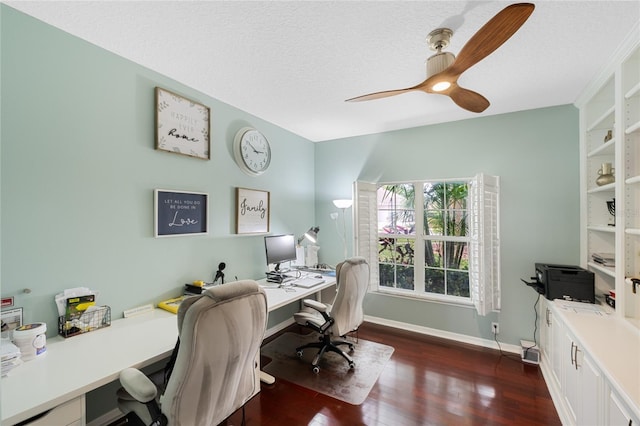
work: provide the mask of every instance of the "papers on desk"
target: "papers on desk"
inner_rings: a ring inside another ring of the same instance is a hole
[[[564,310],[580,314],[589,314],[602,316],[607,314],[605,313],[601,306],[589,303],[570,301],[559,299],[553,300],[557,306]]]
[[[309,276],[304,276],[293,281],[291,284],[296,286],[299,287],[306,288],[310,288],[323,283],[326,281],[322,278],[320,278]]]
[[[1,376],[3,377],[7,375],[11,370],[18,366],[24,362],[20,359],[21,353],[19,348],[8,340],[3,339],[0,346],[1,360]]]

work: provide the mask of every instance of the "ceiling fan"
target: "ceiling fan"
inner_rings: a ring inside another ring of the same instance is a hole
[[[453,31],[447,28],[439,28],[431,32],[427,37],[427,41],[431,49],[438,52],[427,59],[427,79],[419,84],[408,88],[378,92],[347,99],[347,102],[371,100],[397,95],[413,91],[420,91],[448,96],[460,107],[473,112],[479,113],[485,110],[490,104],[485,97],[473,91],[460,87],[457,83],[459,76],[465,71],[489,55],[509,39],[525,22],[534,10],[534,4],[528,3],[520,3],[508,6],[498,13],[473,35],[458,54],[457,59],[451,52],[442,52],[449,44]]]

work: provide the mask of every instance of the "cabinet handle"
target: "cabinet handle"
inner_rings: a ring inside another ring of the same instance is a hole
[[[574,365],[575,365],[574,358],[574,350],[575,346],[574,342],[571,342],[571,348],[570,352],[571,364]]]
[[[551,312],[550,312],[549,308],[546,308],[546,322],[548,326],[551,326],[550,315]]]
[[[571,345],[571,349],[570,354],[571,360],[571,364],[574,365],[574,366],[577,371],[579,367],[578,365],[577,358],[577,354],[579,350],[577,344],[575,344],[572,340]]]

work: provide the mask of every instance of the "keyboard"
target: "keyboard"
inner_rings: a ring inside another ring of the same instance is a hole
[[[309,276],[305,276],[297,279],[290,283],[298,287],[306,288],[310,288],[323,283],[326,281],[322,278],[318,278]]]

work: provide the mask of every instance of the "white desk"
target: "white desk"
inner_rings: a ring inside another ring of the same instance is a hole
[[[336,284],[336,277],[324,276],[325,282],[316,286],[307,289],[298,287],[278,288],[278,287],[266,282],[266,280],[257,281],[265,290],[267,297],[267,303],[269,312],[289,304],[298,300],[304,299]]]
[[[177,340],[177,323],[175,315],[159,308],[150,313],[131,318],[114,320],[110,327],[65,339],[59,336],[47,339],[47,349],[46,354],[23,364],[1,379],[1,413],[3,426],[15,424],[77,398],[82,397],[88,392],[118,379],[120,371],[128,367],[141,368],[169,357]],[[294,301],[307,297],[335,284],[335,277],[326,277],[326,282],[309,289],[296,288],[291,292],[281,288],[266,288],[268,310],[272,311]]]
[[[113,321],[111,326],[78,336],[65,339],[59,336],[47,339],[47,350],[45,354],[18,367],[1,379],[2,425],[14,424],[46,411],[117,379],[120,372],[127,367],[142,367],[161,360],[169,356],[175,345],[177,337],[177,323],[175,315],[164,310],[156,309],[151,313],[131,318]]]

